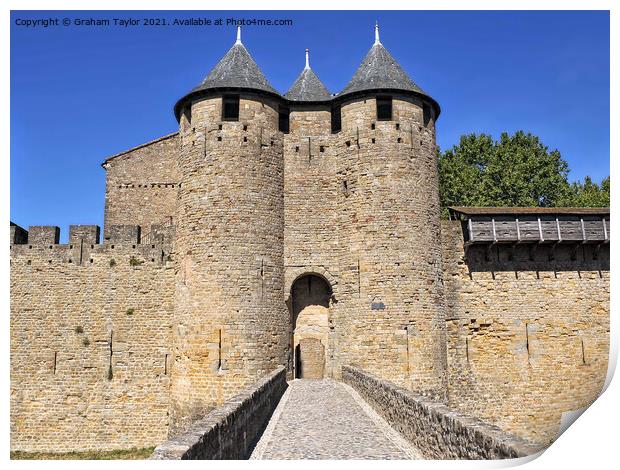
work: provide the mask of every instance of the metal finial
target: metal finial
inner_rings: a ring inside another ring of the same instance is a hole
[[[306,61],[305,65],[305,69],[310,69],[309,62],[309,49],[306,49],[305,52],[305,57]]]
[[[236,44],[242,44],[241,39],[241,26],[237,26],[237,36],[235,45]]]
[[[379,32],[379,28],[378,21],[376,21],[375,28],[375,40],[374,44],[376,45],[381,44],[380,39]]]

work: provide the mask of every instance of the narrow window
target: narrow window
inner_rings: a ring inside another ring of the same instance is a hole
[[[227,121],[239,121],[239,95],[224,95],[223,99],[222,114],[222,120]]]
[[[334,106],[331,111],[331,129],[332,133],[337,133],[341,131],[341,107],[339,106]]]
[[[289,133],[290,113],[290,109],[284,107],[280,107],[279,114],[279,130],[284,133],[287,134]]]
[[[423,117],[424,127],[427,127],[431,119],[432,115],[431,107],[428,104],[424,103],[423,106]]]
[[[377,120],[388,121],[392,119],[392,97],[377,97],[376,101],[377,109]]]
[[[221,371],[222,367],[222,331],[220,328],[218,331],[218,360],[217,367],[218,371]]]

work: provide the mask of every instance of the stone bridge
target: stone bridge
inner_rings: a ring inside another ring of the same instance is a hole
[[[156,448],[151,459],[385,459],[494,459],[522,457],[540,452],[542,447],[504,432],[498,428],[474,418],[457,413],[445,405],[415,394],[354,367],[344,366],[341,382],[331,379],[296,379],[286,383],[286,369],[279,368],[196,423],[182,435],[176,436]]]
[[[354,389],[343,383],[328,379],[319,380],[297,379],[291,382],[277,407],[250,458],[255,459],[410,459],[421,458],[421,454],[417,451],[364,401]]]

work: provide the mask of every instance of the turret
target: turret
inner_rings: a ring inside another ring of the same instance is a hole
[[[341,363],[353,363],[415,390],[434,395],[441,395],[445,389],[445,334],[440,239],[440,215],[434,121],[439,113],[439,105],[415,84],[381,43],[377,26],[375,30],[375,42],[348,84],[336,98],[341,110],[341,129],[339,133],[337,162],[344,196],[340,210],[343,241],[350,249],[343,251],[340,265],[352,267],[343,274],[353,301],[341,312],[340,325]]]
[[[297,137],[310,138],[322,135],[326,136],[330,135],[331,117],[331,95],[325,86],[310,66],[309,49],[305,50],[305,67],[284,97],[291,102],[290,115],[290,132]],[[312,140],[309,145],[312,147]]]
[[[283,175],[282,134],[279,130],[279,103],[282,99],[269,83],[242,43],[239,29],[237,41],[201,83],[175,105],[175,112],[180,121],[180,165],[182,176],[178,202],[177,258],[179,263],[176,278],[175,321],[175,361],[172,386],[173,406],[173,428],[182,426],[278,366],[286,363],[290,332],[289,319],[283,299]]]

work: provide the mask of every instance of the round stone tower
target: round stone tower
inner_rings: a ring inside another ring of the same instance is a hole
[[[437,396],[445,395],[446,371],[444,301],[440,241],[440,212],[435,134],[435,121],[439,113],[439,105],[412,81],[380,42],[377,27],[375,42],[350,82],[336,98],[341,114],[341,130],[336,143],[343,196],[339,210],[341,238],[348,246],[340,262],[344,296],[350,299],[340,311],[338,326],[341,364],[354,364],[411,389]]]
[[[180,166],[182,177],[179,195],[175,255],[177,259],[174,361],[172,376],[172,429],[178,429],[280,365],[286,365],[290,334],[289,315],[283,300],[283,233],[284,227],[282,134],[279,130],[279,105],[281,98],[268,82],[242,43],[239,31],[237,41],[202,83],[175,104],[175,113],[180,123]]]

